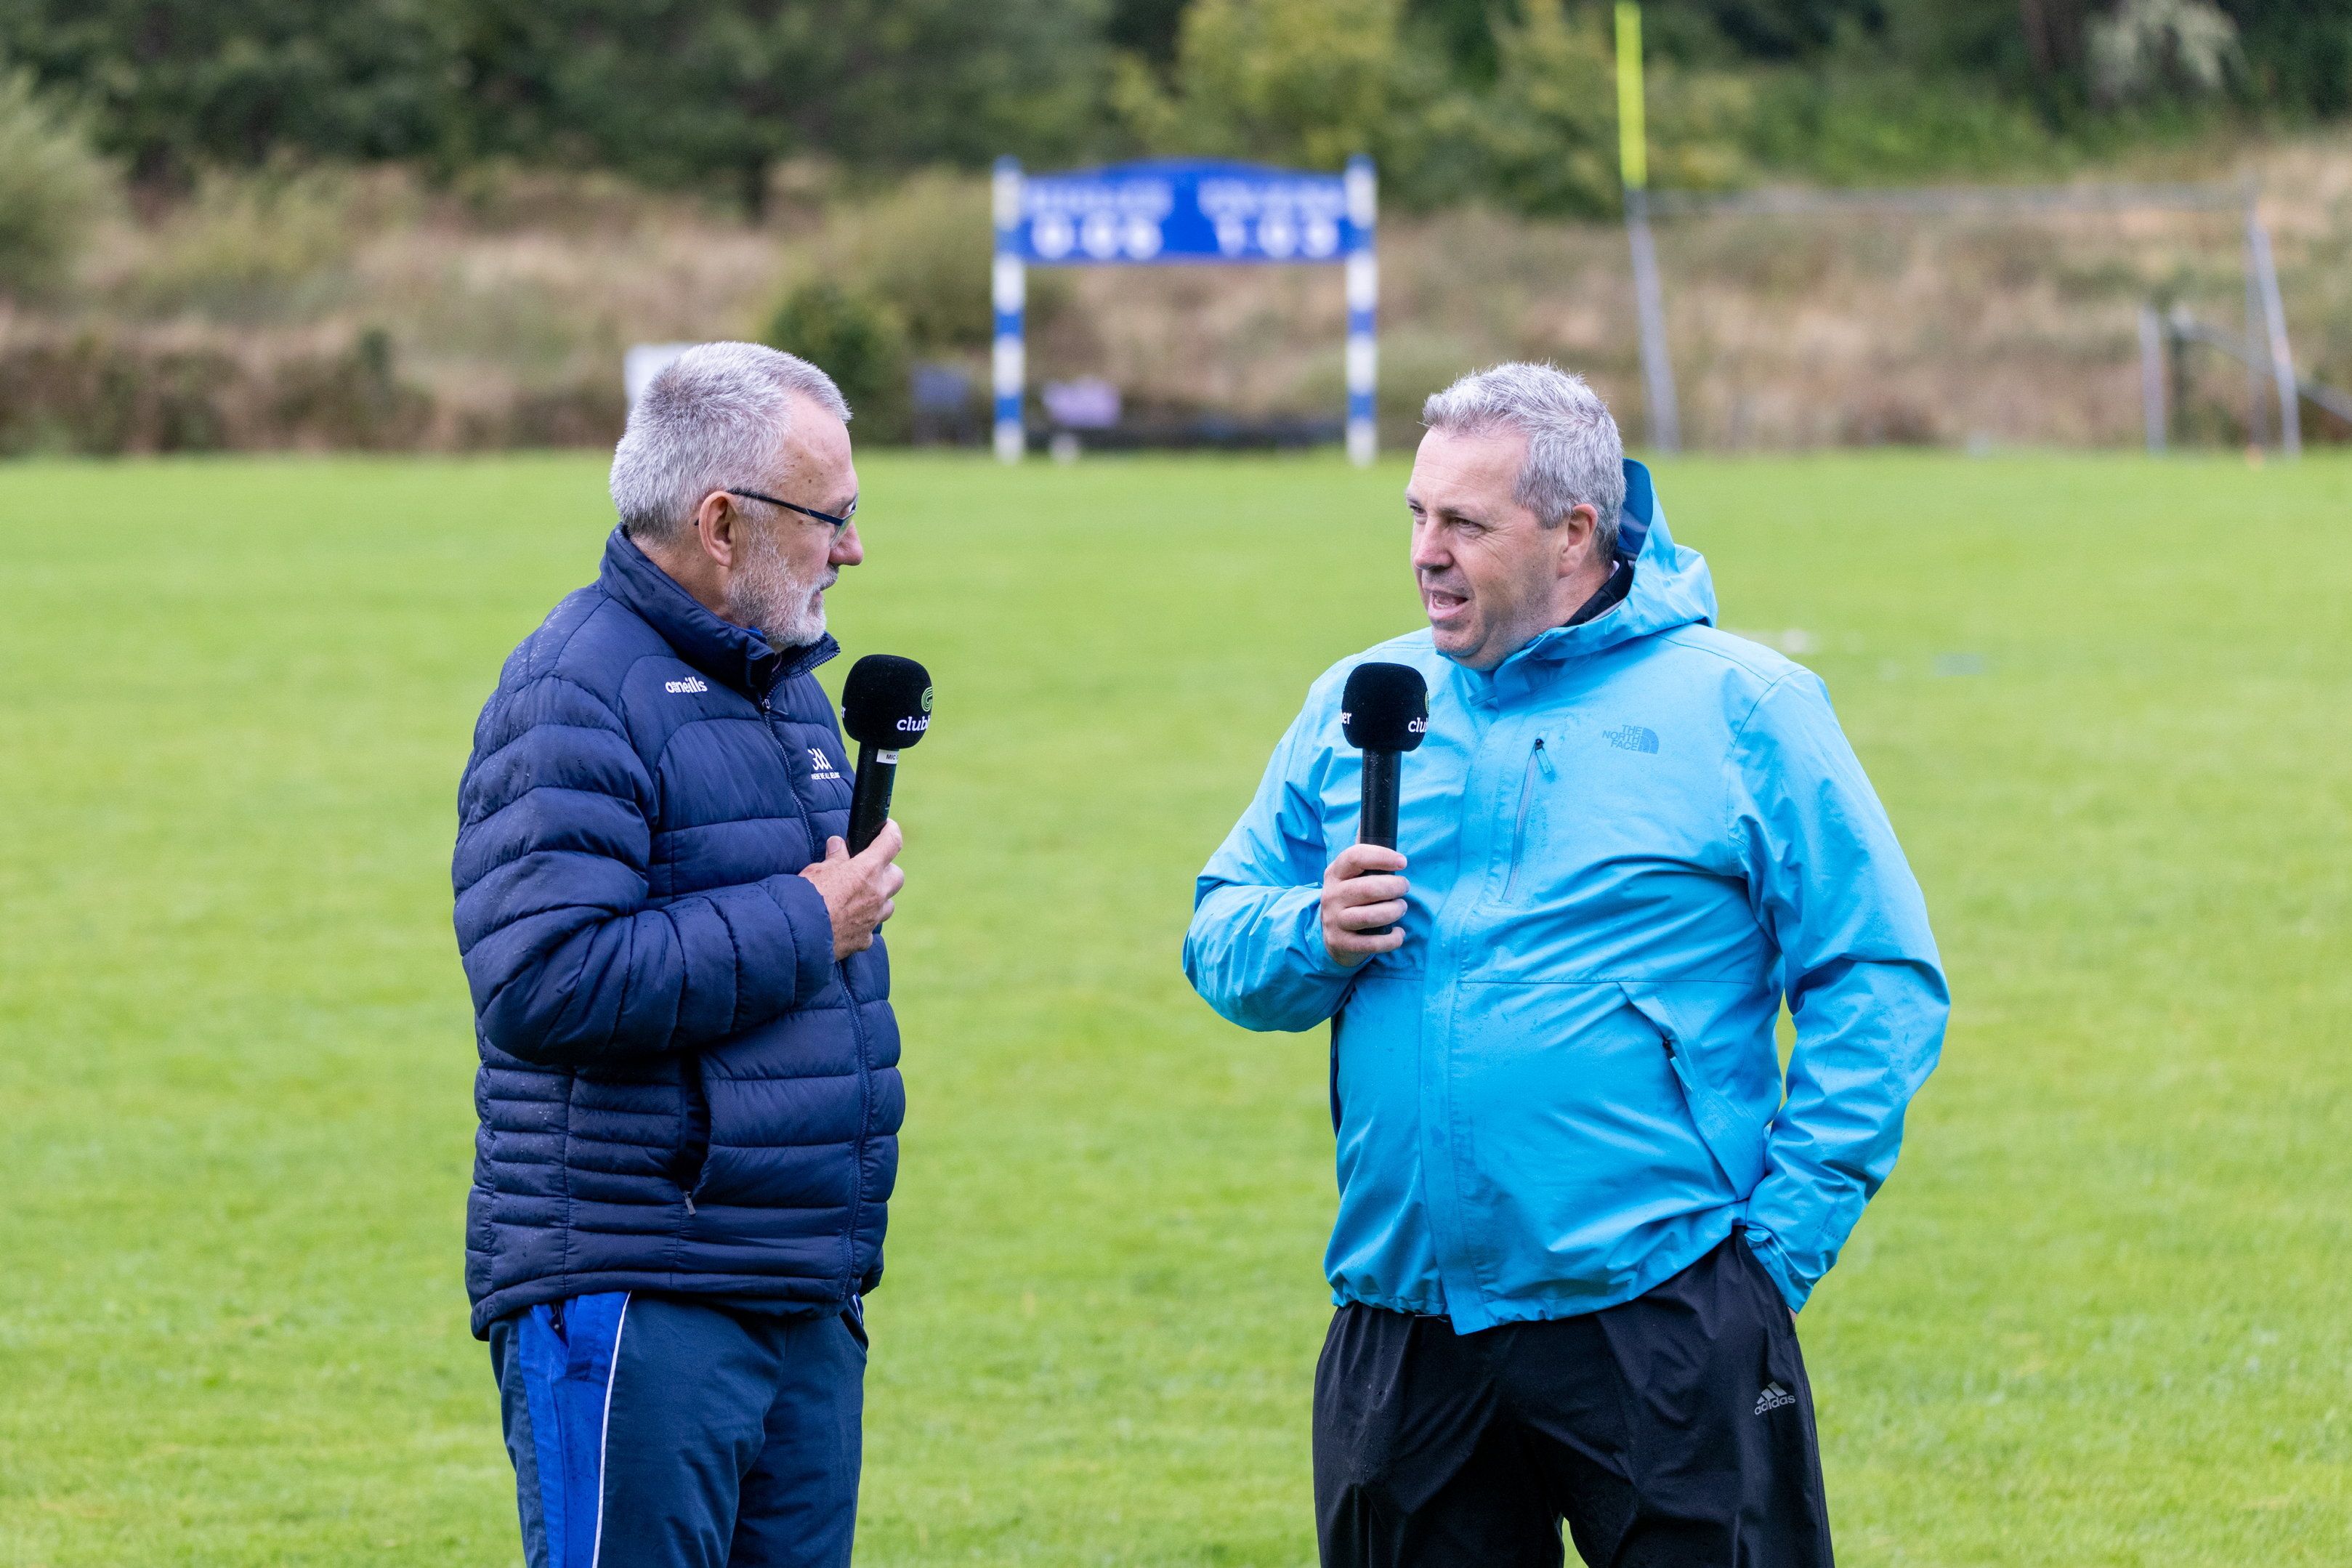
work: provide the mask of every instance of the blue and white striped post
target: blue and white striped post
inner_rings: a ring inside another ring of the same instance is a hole
[[[1018,247],[1024,178],[1019,162],[1007,156],[996,162],[993,182],[994,246],[992,281],[994,317],[992,374],[995,410],[993,434],[995,453],[1003,463],[1018,462],[1026,450],[1024,414],[1025,370],[1024,317],[1025,304],[1025,266]]]
[[[1378,294],[1378,270],[1375,243],[1377,193],[1375,168],[1370,157],[1357,156],[1349,160],[1345,175],[1346,200],[1354,239],[1345,263],[1348,327],[1345,361],[1348,400],[1346,443],[1350,460],[1359,467],[1372,463],[1377,445],[1375,392],[1377,384],[1376,311]]]

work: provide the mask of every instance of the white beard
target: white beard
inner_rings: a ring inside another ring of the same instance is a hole
[[[758,628],[772,647],[798,647],[814,644],[825,634],[826,616],[821,592],[837,581],[838,572],[827,569],[820,579],[803,579],[792,571],[770,530],[750,530],[747,557],[730,578],[725,594],[730,616],[740,624]]]

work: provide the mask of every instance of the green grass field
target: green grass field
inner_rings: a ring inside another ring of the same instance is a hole
[[[1803,1321],[1847,1564],[2339,1564],[2352,1549],[2352,463],[1886,457],[1673,464],[1660,482],[1677,534],[1710,555],[1728,626],[1773,635],[1823,673],[1926,884],[1958,1003],[1945,1065],[1917,1105],[1902,1165]],[[594,458],[473,462],[278,461],[0,468],[0,1565],[509,1564],[520,1556],[485,1352],[467,1335],[459,1246],[472,1124],[469,1013],[446,918],[455,780],[498,662],[560,594],[591,575],[608,513]],[[1243,1035],[1192,998],[1176,963],[1194,871],[1238,809],[1309,679],[1332,659],[1413,623],[1395,463],[1364,476],[1328,461],[1090,461],[1071,468],[877,456],[864,465],[869,562],[834,597],[847,649],[917,655],[938,679],[939,726],[900,779],[910,881],[892,931],[911,1100],[887,1284],[875,1299],[862,1563],[1292,1565],[1312,1561],[1306,1407],[1327,1302],[1318,1259],[1331,1200],[1322,1038]]]

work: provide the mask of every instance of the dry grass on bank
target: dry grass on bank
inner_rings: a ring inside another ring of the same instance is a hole
[[[842,194],[814,174],[787,181],[769,223],[753,228],[709,205],[594,177],[500,172],[432,189],[404,170],[220,179],[162,213],[112,219],[62,295],[0,310],[0,448],[110,450],[367,447],[446,449],[603,443],[618,428],[620,353],[629,342],[756,334],[786,285],[805,276],[880,277],[934,356],[985,368],[985,195],[974,180],[925,175],[887,192]],[[2159,296],[2234,326],[2243,307],[2235,216],[2149,213],[1996,217],[1679,218],[1661,226],[1669,315],[1688,439],[1728,450],[1880,443],[2126,445],[2140,432],[2136,309]],[[1470,209],[1439,216],[1391,215],[1382,228],[1382,403],[1391,438],[1407,439],[1421,395],[1468,366],[1507,356],[1544,355],[1585,371],[1629,415],[1641,401],[1623,237],[1616,226],[1534,223]],[[1111,378],[1140,411],[1318,414],[1339,406],[1343,308],[1336,270],[1162,268],[1037,274],[1032,380],[1091,374]],[[2324,378],[2352,385],[2352,136],[2246,150],[2238,167],[2262,181],[2299,360]],[[2243,439],[2244,374],[2206,354],[2195,367],[2186,426],[2202,440]]]

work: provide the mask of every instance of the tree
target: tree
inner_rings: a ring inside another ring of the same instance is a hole
[[[2252,103],[2300,116],[2339,117],[2352,110],[2352,0],[2220,0],[2219,8],[2234,21],[2246,68],[2242,89]]]
[[[100,147],[126,157],[135,179],[181,182],[200,162],[257,163],[282,147],[341,158],[407,157],[432,151],[455,110],[447,47],[429,0],[18,0],[0,10],[0,51],[30,67],[42,81],[89,101]]]
[[[1352,153],[1372,149],[1398,112],[1400,0],[1193,0],[1184,15],[1171,100],[1161,104],[1130,102],[1130,116],[1150,140],[1170,151],[1225,154],[1337,169]]]
[[[1095,111],[1102,8],[1094,0],[467,0],[459,50],[467,97],[480,119],[472,139],[484,149],[592,161],[658,183],[724,181],[756,215],[776,161],[800,153],[824,153],[852,163],[898,166],[935,161],[978,164],[1003,151],[1054,156],[1081,142]]]
[[[102,147],[124,154],[140,178],[180,180],[201,163],[254,164],[284,153],[340,159],[417,158],[451,165],[492,153],[610,166],[656,183],[728,184],[756,212],[777,159],[817,153],[854,164],[981,163],[1003,151],[1055,157],[1082,144],[1098,119],[1104,0],[13,0],[0,10],[0,50],[33,68],[42,81],[91,100]]]

